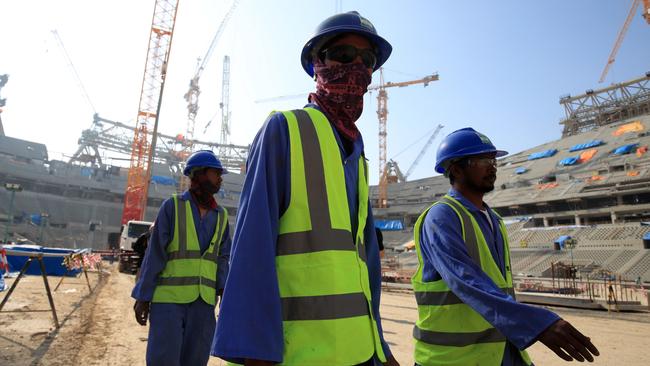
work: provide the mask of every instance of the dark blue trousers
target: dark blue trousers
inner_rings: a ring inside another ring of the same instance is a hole
[[[150,324],[146,358],[147,366],[183,366],[190,365],[195,366],[207,365],[216,324],[215,315],[215,307],[206,303],[200,298],[189,304],[151,303],[149,319]]]

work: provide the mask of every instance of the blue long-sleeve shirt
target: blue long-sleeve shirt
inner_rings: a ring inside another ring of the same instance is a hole
[[[230,274],[226,285],[213,345],[212,354],[233,362],[243,363],[246,358],[282,363],[284,344],[281,303],[275,264],[279,219],[288,207],[291,189],[290,184],[290,168],[288,128],[283,113],[274,113],[267,120],[257,135],[252,145],[247,163],[247,173],[241,197],[235,230]],[[381,282],[379,253],[371,208],[368,204],[368,215],[364,232],[367,263],[370,281],[372,311],[377,323],[384,353],[389,357],[390,351],[383,337],[379,313]],[[344,150],[338,131],[334,130],[340,149],[345,178],[352,230],[356,232],[358,225],[357,207],[358,161],[363,152],[363,142],[360,136],[355,142],[349,154]],[[307,107],[317,108],[313,103]]]
[[[157,216],[140,271],[140,276],[132,292],[132,297],[141,301],[151,301],[157,283],[158,277],[165,267],[168,259],[166,249],[173,237],[174,229],[174,200],[170,198],[163,202]],[[190,200],[190,204],[201,253],[205,253],[216,230],[218,211],[222,208],[210,209],[202,219],[197,205],[188,190],[177,198],[183,201]],[[228,275],[231,243],[229,226],[227,222],[220,246],[220,252],[217,263],[217,292],[223,289]]]
[[[451,291],[503,334],[508,340],[502,365],[507,366],[524,365],[518,351],[524,349],[533,343],[541,332],[560,318],[556,314],[548,310],[516,302],[511,296],[504,293],[472,259],[468,253],[462,237],[461,223],[452,208],[444,204],[437,204],[430,209],[420,230],[420,246],[424,262],[423,280],[428,282],[443,279]],[[492,223],[491,226],[486,216],[472,203],[452,187],[448,194],[460,202],[473,216],[478,223],[493,257],[503,275],[505,271],[504,254],[504,239],[499,229],[498,217],[486,206]]]

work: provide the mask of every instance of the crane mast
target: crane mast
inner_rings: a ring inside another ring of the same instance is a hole
[[[154,10],[143,79],[134,135],[131,151],[130,163],[121,222],[125,224],[131,220],[142,220],[146,211],[149,183],[151,175],[151,167],[157,132],[157,127],[167,65],[169,59],[178,5],[178,0],[156,0]],[[149,128],[153,126],[153,133],[149,133]]]
[[[230,118],[229,101],[230,79],[230,59],[228,55],[225,54],[223,64],[222,89],[222,99],[220,105],[222,114],[220,142],[221,146],[219,150],[219,156],[224,156],[227,150],[225,146],[229,144],[230,134]]]

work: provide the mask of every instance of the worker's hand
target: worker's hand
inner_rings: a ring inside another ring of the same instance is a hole
[[[571,325],[570,323],[562,319],[559,319],[538,336],[537,340],[541,342],[563,359],[570,362],[574,359],[583,363],[585,359],[592,363],[593,359],[592,354],[599,357],[599,350],[591,343],[590,338],[585,336]]]
[[[386,362],[382,364],[385,366],[400,366],[399,362],[397,361],[393,355],[389,356],[391,357],[388,357]]]
[[[147,324],[147,320],[149,316],[150,306],[150,302],[148,301],[143,301],[137,300],[134,305],[134,309],[136,321],[141,325],[144,326]]]
[[[266,361],[250,359],[245,359],[245,361],[244,365],[247,366],[271,366],[275,364],[275,363],[270,361]]]

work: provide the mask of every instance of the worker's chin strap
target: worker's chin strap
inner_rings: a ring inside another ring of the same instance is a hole
[[[363,110],[363,98],[371,81],[371,76],[365,66],[361,63],[352,63],[328,66],[317,60],[314,66],[316,78],[316,92],[309,95],[309,101],[318,105],[340,133],[350,141],[354,141],[358,138],[359,132],[355,123],[361,115]]]
[[[219,191],[219,187],[211,183],[205,174],[205,172],[196,172],[191,179],[191,185],[189,189],[190,192],[196,202],[201,208],[208,209],[216,209],[217,205],[216,201],[213,195]]]

